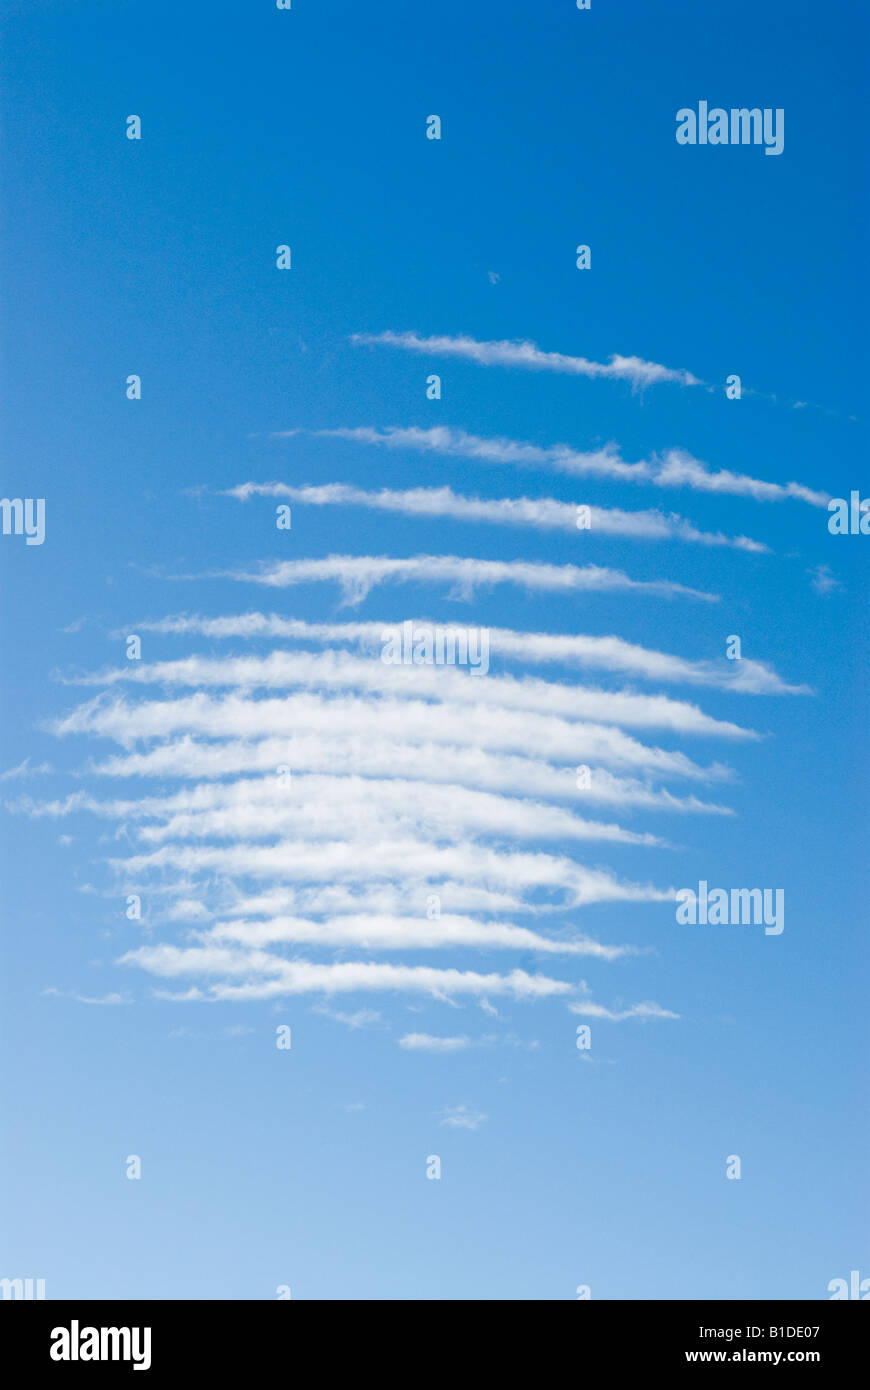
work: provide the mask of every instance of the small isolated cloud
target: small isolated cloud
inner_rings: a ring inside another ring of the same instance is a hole
[[[585,1001],[569,1005],[571,1011],[582,1016],[610,1021],[623,1021],[629,1019],[639,1019],[643,1021],[680,1019],[681,1015],[665,1009],[651,1001],[644,1001],[623,1010],[614,1011],[590,1001]]]
[[[409,1033],[398,1040],[399,1046],[410,1051],[422,1051],[440,1054],[457,1052],[474,1047],[488,1048],[499,1045],[536,1051],[540,1045],[537,1040],[526,1041],[514,1033],[501,1035],[494,1033],[472,1038],[466,1035],[456,1036],[443,1036],[424,1033]]]
[[[440,1124],[455,1128],[462,1128],[476,1131],[489,1117],[481,1112],[474,1111],[464,1105],[454,1107],[446,1107],[441,1113]]]
[[[399,1041],[399,1046],[406,1050],[413,1051],[425,1051],[435,1053],[444,1053],[460,1051],[473,1045],[472,1039],[467,1036],[435,1036],[424,1033],[411,1033],[403,1036]]]
[[[170,920],[187,921],[207,921],[212,915],[206,906],[199,900],[187,898],[181,898],[167,910],[167,916]]]
[[[339,1022],[354,1030],[373,1027],[381,1023],[382,1015],[379,1010],[361,1009],[353,1013],[349,1013],[332,1010],[324,1006],[318,1006],[313,1011]]]
[[[18,765],[0,773],[0,781],[4,781],[50,773],[52,769],[50,765],[46,763],[30,766],[30,760],[26,758]]]
[[[492,271],[488,271],[488,277],[491,284],[494,285],[498,283],[501,277],[497,272]]]
[[[85,996],[69,991],[63,991],[55,987],[48,987],[40,992],[44,996],[62,998],[70,998],[80,1003],[88,1005],[128,1005],[132,1003],[130,995],[114,992],[98,997]]]
[[[825,595],[843,587],[840,581],[836,579],[828,566],[824,565],[818,565],[807,571],[811,578],[811,585],[816,594]]]

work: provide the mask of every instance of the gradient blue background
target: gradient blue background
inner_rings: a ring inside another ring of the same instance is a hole
[[[375,589],[359,617],[394,622],[413,612],[528,630],[609,633],[699,660],[721,655],[727,633],[816,696],[790,699],[673,691],[772,736],[736,751],[699,739],[688,750],[702,762],[726,755],[739,771],[734,820],[636,815],[637,825],[678,841],[676,853],[621,847],[607,861],[627,878],[785,887],[786,932],[680,934],[662,905],[590,908],[584,927],[609,939],[656,946],[655,956],[582,970],[600,999],[651,997],[684,1016],[679,1023],[595,1025],[597,1065],[584,1065],[574,1045],[575,1017],[557,1005],[503,1006],[509,1028],[541,1046],[425,1057],[396,1048],[396,1028],[488,1032],[484,1015],[367,997],[334,1006],[383,1008],[394,1029],[348,1030],[301,997],[280,1005],[169,1005],[112,962],[141,939],[120,903],[81,893],[108,851],[99,824],[3,818],[3,1185],[0,1275],[46,1277],[49,1297],[272,1298],[283,1283],[299,1298],[571,1298],[581,1282],[598,1298],[826,1298],[828,1280],[870,1270],[866,1217],[866,1096],[867,537],[830,538],[824,512],[802,505],[635,488],[308,438],[269,440],[277,429],[446,424],[475,433],[588,448],[615,439],[628,460],[680,445],[710,465],[843,494],[867,485],[863,55],[868,24],[856,5],[739,1],[727,7],[595,0],[588,14],[568,2],[299,3],[79,3],[2,4],[2,493],[47,498],[47,542],[39,548],[2,536],[3,768],[48,761],[56,772],[0,791],[59,797],[88,781],[72,775],[94,750],[41,728],[78,698],[51,677],[120,661],[119,630],[184,609],[217,615],[258,607],[318,621],[343,616],[332,585],[270,593],[215,580],[182,585],[166,577],[297,555],[444,553],[576,562],[576,537],[298,506],[289,536],[274,532],[274,503],[191,497],[184,489],[277,480],[399,487],[445,484],[484,496],[546,495],[619,507],[673,507],[702,527],[766,540],[773,556],[595,538],[594,562],[721,593],[720,606],[622,596],[540,597],[503,587],[459,607],[430,586]],[[492,369],[349,344],[348,334],[389,329],[519,339],[601,361],[617,351],[684,368],[719,386],[732,371],[757,393],[741,400],[665,384],[637,395],[619,383]],[[675,110],[698,102],[785,108],[785,152],[678,147]],[[48,987],[91,995],[126,987],[134,1005],[94,1008],[41,992]],[[490,1116],[475,1133],[439,1127],[437,1111],[463,1103]],[[179,639],[147,637],[148,659],[184,654]],[[827,564],[842,587],[820,596],[807,571]],[[274,1050],[276,1023],[292,1023],[293,1052]],[[743,1181],[724,1181],[724,1156],[742,1155]],[[293,272],[276,273],[275,246],[292,244]],[[143,1181],[125,1181],[126,1154],[143,1155]],[[592,245],[592,272],[574,269],[576,243]],[[442,402],[424,399],[430,370],[444,379]],[[443,1181],[424,1180],[428,1153],[442,1155]],[[142,402],[124,399],[129,372],[143,377]],[[443,118],[441,143],[423,138],[430,112]],[[123,136],[130,112],[143,118],[141,143]]]

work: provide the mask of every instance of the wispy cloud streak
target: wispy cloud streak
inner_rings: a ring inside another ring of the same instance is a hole
[[[242,984],[214,984],[204,992],[196,988],[176,997],[185,1000],[254,1000],[309,993],[331,994],[368,991],[403,991],[447,998],[455,995],[500,996],[531,1000],[573,993],[574,986],[569,982],[531,974],[517,968],[505,975],[429,967],[362,962],[318,964],[303,960],[289,961],[265,952],[236,951],[215,946],[182,948],[165,944],[138,948],[122,955],[120,963],[137,966],[165,979],[194,975],[242,976]]]
[[[368,491],[350,485],[334,483],[317,486],[294,486],[278,482],[264,484],[249,482],[224,491],[223,495],[246,501],[253,497],[272,497],[312,506],[354,506],[424,518],[443,517],[464,521],[568,531],[578,537],[579,544],[597,536],[619,536],[638,541],[661,541],[670,539],[716,547],[728,547],[755,553],[769,553],[769,546],[744,536],[731,537],[718,532],[704,532],[678,515],[653,510],[635,511],[590,506],[588,523],[578,530],[578,505],[549,498],[511,498],[487,499],[458,495],[450,487]]]
[[[598,477],[665,488],[687,488],[716,495],[732,495],[773,502],[794,498],[824,509],[830,495],[793,481],[783,484],[769,482],[729,470],[712,470],[683,449],[672,448],[635,463],[625,461],[614,444],[586,453],[563,444],[544,446],[500,437],[486,438],[445,426],[376,428],[361,426],[304,431],[297,429],[274,432],[274,438],[286,438],[302,433],[395,449],[403,449],[461,457],[489,464],[546,468],[580,477]]]
[[[122,683],[204,688],[229,687],[271,690],[304,687],[314,690],[353,690],[363,693],[453,701],[598,721],[627,727],[668,728],[681,733],[739,739],[756,739],[754,732],[731,722],[714,719],[692,704],[662,695],[647,695],[551,682],[532,677],[517,678],[489,673],[485,682],[456,667],[427,665],[394,665],[341,652],[312,653],[275,651],[266,657],[193,658],[144,664],[133,663],[101,673],[79,677],[71,683],[109,687]],[[382,629],[384,641],[391,629]]]
[[[809,686],[788,684],[768,664],[745,657],[738,662],[693,660],[630,643],[614,635],[604,636],[527,632],[490,627],[491,650],[501,656],[534,664],[558,664],[602,670],[672,684],[686,684],[749,694],[790,695],[811,693]],[[176,615],[161,619],[140,621],[135,629],[173,635],[197,634],[213,639],[287,638],[317,643],[356,642],[367,651],[382,646],[384,623],[374,622],[311,623],[272,613],[249,612],[209,618],[201,615]],[[414,626],[433,626],[431,619],[413,618]]]
[[[303,559],[265,563],[256,571],[229,571],[213,576],[278,588],[333,581],[340,584],[345,604],[360,604],[375,586],[385,583],[446,583],[452,586],[450,597],[470,601],[479,588],[509,583],[531,592],[565,593],[628,592],[666,598],[685,597],[717,603],[719,597],[669,580],[635,581],[621,571],[595,565],[579,567],[572,564],[556,565],[526,561],[485,560],[458,556],[420,555],[403,559],[384,556],[335,555],[322,559]]]
[[[200,692],[181,698],[132,703],[100,697],[77,708],[50,726],[56,735],[89,734],[113,739],[128,748],[145,739],[172,737],[182,732],[210,738],[262,738],[271,734],[291,741],[306,733],[336,741],[351,737],[358,743],[382,737],[385,726],[393,739],[421,749],[431,744],[525,754],[533,747],[541,759],[594,762],[610,767],[705,780],[727,776],[727,770],[717,765],[702,769],[681,751],[650,747],[615,727],[529,712],[444,701],[438,704],[412,699],[372,701],[353,697],[324,698],[307,694],[255,700],[234,693],[217,699]]]
[[[377,334],[359,333],[352,335],[350,341],[360,345],[387,346],[423,354],[460,358],[485,366],[501,366],[587,377],[593,379],[610,379],[627,381],[635,388],[667,383],[691,386],[703,384],[688,370],[670,368],[634,356],[612,355],[605,364],[578,356],[544,351],[532,342],[523,340],[481,341],[466,335],[437,335],[423,336],[413,332],[397,332],[388,330]]]

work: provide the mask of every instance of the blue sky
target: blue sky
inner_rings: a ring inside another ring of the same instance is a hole
[[[865,536],[830,536],[825,501],[866,487],[866,350],[855,310],[865,292],[858,63],[867,24],[851,5],[631,3],[443,4],[148,4],[31,0],[2,6],[3,495],[46,498],[45,544],[3,535],[3,1034],[4,1190],[0,1275],[45,1277],[49,1297],[267,1298],[288,1284],[295,1298],[571,1299],[586,1284],[595,1298],[826,1298],[828,1281],[867,1266],[864,1069],[867,621]],[[492,631],[490,673],[413,667],[408,684],[379,660],[379,629],[409,619]],[[785,150],[677,146],[674,113],[699,103],[784,109]],[[785,890],[785,928],[677,926],[670,892],[699,883]],[[227,496],[245,483],[356,491],[292,496],[292,530],[275,529],[276,495]],[[414,574],[376,583],[365,557],[496,562],[506,570],[421,561]],[[463,941],[439,939],[424,904],[440,893]],[[281,740],[293,769],[287,806],[274,793]],[[483,943],[480,933],[501,923],[537,934]],[[348,602],[350,556],[372,587]],[[574,789],[575,765],[592,766],[593,797]],[[591,531],[570,525],[577,504],[593,508]],[[142,637],[142,661],[124,659],[129,633]],[[129,892],[142,896],[142,920],[124,916]],[[124,1177],[128,1154],[142,1156],[142,1180]],[[724,660],[729,635],[741,636],[742,661]],[[141,375],[142,400],[125,399],[128,374]],[[128,114],[141,116],[142,140],[124,137]],[[275,268],[278,245],[292,246],[292,270]],[[429,114],[441,115],[442,140],[425,139]],[[278,1025],[291,1025],[292,1050],[276,1050]],[[544,638],[572,638],[552,660]]]

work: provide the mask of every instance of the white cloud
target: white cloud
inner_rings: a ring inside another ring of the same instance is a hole
[[[476,1130],[488,1119],[487,1115],[481,1112],[475,1111],[464,1105],[452,1107],[447,1107],[440,1112],[442,1117],[440,1121],[440,1125],[456,1128],[462,1128],[470,1130]]]
[[[724,659],[695,661],[650,649],[614,636],[565,635],[489,628],[492,651],[496,656],[538,664],[557,663],[610,671],[662,682],[705,686],[752,694],[809,694],[809,687],[788,685],[766,663],[745,659],[735,663]],[[211,618],[194,615],[180,615],[154,621],[140,621],[134,629],[177,635],[197,634],[216,639],[278,637],[318,643],[335,642],[358,642],[363,649],[374,650],[382,645],[383,622],[310,623],[276,614],[249,613]],[[434,626],[430,619],[413,618],[413,626]]]
[[[339,582],[345,604],[360,604],[377,584],[389,583],[450,583],[452,598],[470,602],[478,588],[505,583],[517,585],[531,592],[571,593],[576,592],[631,592],[669,598],[680,596],[715,602],[719,596],[667,580],[633,580],[622,571],[596,565],[577,566],[573,564],[554,565],[528,561],[485,560],[451,555],[420,555],[408,557],[334,555],[320,559],[285,560],[264,564],[256,571],[230,571],[214,576],[276,588],[284,588],[313,583]]]
[[[679,1014],[670,1011],[651,1001],[642,1002],[623,1010],[614,1011],[589,1001],[569,1005],[571,1011],[582,1016],[611,1021],[623,1021],[629,1019],[638,1019],[643,1021],[664,1020],[676,1020],[680,1018]]]
[[[243,984],[218,983],[208,986],[207,993],[197,989],[169,997],[181,1002],[187,999],[204,1001],[255,1000],[309,993],[396,992],[420,993],[446,1000],[455,995],[506,995],[518,1000],[533,1000],[571,993],[575,987],[570,983],[516,969],[504,975],[420,966],[350,962],[318,964],[298,959],[291,961],[262,952],[232,951],[213,946],[183,948],[165,944],[138,947],[122,956],[119,963],[135,966],[161,978],[170,979],[191,975],[241,977]]]
[[[47,987],[40,992],[43,996],[63,998],[71,998],[80,1003],[87,1005],[109,1006],[130,1005],[132,1001],[128,994],[117,992],[110,992],[98,997],[87,996],[70,991],[63,991],[55,987]]]
[[[825,595],[843,587],[841,583],[833,574],[830,567],[820,564],[807,571],[811,575],[811,586],[817,594]]]
[[[21,763],[0,773],[0,781],[5,781],[31,777],[37,775],[49,773],[53,770],[50,765],[45,763],[32,767],[29,758],[25,758]]]
[[[117,891],[148,892],[148,936],[118,961],[152,976],[158,996],[179,1001],[266,1001],[307,994],[319,997],[321,1009],[352,1029],[380,1025],[379,1012],[356,1007],[336,1012],[323,1003],[341,995],[393,993],[451,1003],[470,998],[489,1012],[499,997],[528,1002],[562,996],[582,1014],[609,1020],[677,1017],[649,1001],[616,1011],[591,1002],[582,983],[524,969],[473,970],[453,964],[466,952],[512,952],[569,966],[582,956],[606,965],[650,948],[595,940],[565,914],[605,905],[656,904],[673,901],[675,888],[573,857],[573,844],[586,841],[661,850],[666,844],[647,831],[589,818],[589,807],[605,804],[725,812],[691,797],[680,800],[651,779],[726,780],[732,773],[719,763],[703,768],[677,747],[649,746],[625,728],[746,740],[753,732],[662,694],[606,690],[502,673],[476,678],[457,668],[389,666],[371,658],[384,631],[376,624],[312,624],[248,613],[239,619],[167,619],[154,630],[236,636],[294,637],[359,643],[364,653],[278,650],[255,656],[194,654],[182,660],[136,663],[81,680],[108,687],[54,722],[55,734],[115,740],[123,752],[90,769],[96,776],[155,776],[174,789],[102,800],[83,790],[56,802],[20,801],[27,814],[57,817],[93,812],[109,822],[124,852],[108,860]],[[636,674],[737,687],[716,663],[685,661],[613,639],[499,631],[494,635],[513,660],[559,660]],[[449,1051],[482,1044],[419,1031],[399,1040],[406,1050]],[[173,942],[153,938],[160,923],[183,923]],[[423,565],[479,565],[453,557],[417,557]],[[584,575],[577,567],[519,566],[539,573]],[[783,689],[776,674],[758,668],[755,684]],[[579,788],[574,779],[581,762],[592,768],[591,786]],[[406,963],[407,953],[438,952],[432,965]],[[299,958],[300,949],[327,959]]]
[[[33,816],[62,816],[84,810],[115,821],[144,821],[136,831],[144,842],[155,844],[171,839],[271,838],[280,834],[315,840],[345,835],[356,840],[377,839],[412,829],[416,836],[437,839],[486,834],[525,840],[560,839],[613,842],[654,846],[662,843],[656,836],[582,818],[539,801],[497,795],[452,784],[439,785],[399,777],[384,779],[298,773],[285,784],[278,776],[241,779],[231,783],[204,783],[166,797],[103,801],[76,792],[62,802],[45,803],[23,802],[20,809]]]
[[[413,1051],[426,1051],[436,1053],[448,1053],[464,1050],[474,1045],[471,1039],[466,1036],[435,1036],[424,1033],[413,1033],[405,1035],[397,1041],[399,1046],[406,1050]]]
[[[261,921],[239,919],[218,923],[202,936],[203,941],[222,943],[231,942],[245,947],[258,948],[282,943],[340,947],[352,946],[368,950],[401,950],[462,948],[519,950],[553,954],[588,956],[609,962],[637,952],[632,948],[601,943],[586,937],[569,936],[547,937],[527,928],[500,922],[481,922],[469,917],[445,913],[433,921],[420,917],[355,916],[347,915],[320,922],[294,917],[277,917]]]
[[[353,1031],[380,1026],[382,1022],[382,1015],[379,1010],[361,1009],[351,1013],[333,1010],[323,1005],[315,1006],[314,1011],[342,1023]]]
[[[390,346],[413,352],[462,358],[484,366],[514,367],[537,371],[546,371],[595,378],[606,378],[629,381],[633,387],[644,387],[665,382],[689,386],[702,384],[694,375],[683,369],[673,369],[633,356],[611,355],[607,363],[598,363],[582,357],[543,351],[532,342],[522,340],[478,341],[466,335],[439,335],[423,336],[413,332],[386,331],[378,334],[353,334],[349,340],[357,344]]]
[[[356,884],[378,879],[414,887],[431,884],[435,890],[441,879],[530,894],[550,895],[548,900],[572,909],[589,903],[670,901],[675,897],[675,889],[621,880],[605,869],[588,867],[561,855],[502,851],[474,842],[438,845],[409,838],[395,841],[354,843],[346,840],[319,842],[283,840],[263,846],[242,841],[223,845],[166,844],[153,852],[110,861],[130,881],[153,872],[177,871],[183,874],[211,874],[244,875],[259,880],[311,883],[343,881]]]
[[[416,777],[438,785],[458,785],[511,794],[521,787],[524,794],[593,807],[613,805],[642,807],[673,812],[733,815],[730,807],[692,797],[680,797],[636,777],[619,775],[597,765],[589,787],[578,793],[574,768],[535,758],[429,742],[419,746],[379,737],[359,746],[346,738],[331,744],[327,737],[275,738],[205,742],[187,736],[173,738],[143,752],[109,757],[89,769],[94,775],[111,778],[146,777],[179,780],[217,779],[238,774],[274,774],[278,765],[289,763],[296,773],[330,771],[336,775],[395,777],[410,769]],[[17,802],[9,806],[33,814],[66,815],[77,809],[98,811],[99,803],[77,802],[77,793],[58,803]],[[723,779],[727,770],[717,764],[706,770],[697,768],[689,775],[708,780]],[[682,765],[676,775],[687,775]]]
[[[445,517],[470,522],[485,522],[566,531],[576,536],[579,545],[598,535],[616,535],[632,539],[653,541],[673,539],[713,546],[725,546],[757,553],[769,552],[769,546],[743,536],[731,537],[718,532],[704,532],[680,516],[655,510],[633,511],[591,506],[589,528],[577,531],[577,505],[550,498],[516,498],[484,499],[459,495],[449,487],[412,489],[403,491],[383,489],[373,493],[350,485],[334,483],[317,486],[293,486],[279,482],[264,484],[249,482],[227,490],[222,494],[243,501],[259,496],[285,498],[296,503],[319,506],[354,506],[420,517]]]
[[[348,771],[365,771],[365,740],[383,738],[382,729],[389,729],[391,742],[410,744],[422,761],[429,745],[465,747],[475,755],[482,750],[523,755],[533,748],[538,759],[602,765],[607,767],[702,780],[727,777],[728,770],[717,764],[702,769],[682,752],[648,746],[617,727],[526,711],[449,701],[434,704],[419,700],[382,698],[376,702],[352,696],[329,698],[308,694],[252,699],[234,693],[219,697],[198,693],[179,698],[132,703],[100,697],[77,708],[51,725],[56,735],[87,734],[110,739],[128,747],[144,739],[165,738],[184,733],[210,738],[280,738],[284,753],[273,765],[301,766],[293,754],[298,742],[306,736],[326,739],[336,747],[336,760],[343,740],[354,740]],[[412,761],[409,770],[416,773],[417,763]]]
[[[403,665],[341,652],[319,653],[275,651],[264,657],[193,657],[171,662],[129,663],[109,671],[73,679],[78,685],[155,684],[196,688],[227,687],[274,690],[299,686],[319,690],[352,690],[365,694],[413,696],[478,706],[485,705],[638,728],[666,728],[675,732],[735,739],[757,738],[752,730],[707,716],[696,706],[661,695],[643,695],[545,681],[538,678],[471,674],[467,668],[447,665]],[[380,634],[387,639],[395,628],[384,628]]]
[[[546,467],[575,476],[602,477],[668,488],[687,487],[701,492],[749,497],[759,501],[781,501],[792,497],[818,507],[826,507],[830,495],[793,481],[783,484],[769,482],[727,470],[712,470],[681,448],[673,448],[636,463],[625,462],[614,444],[591,451],[580,451],[563,444],[541,446],[502,437],[485,438],[445,426],[429,427],[390,427],[383,429],[364,426],[307,431],[291,430],[275,432],[275,437],[290,437],[302,433],[386,447],[439,453],[497,465]]]

